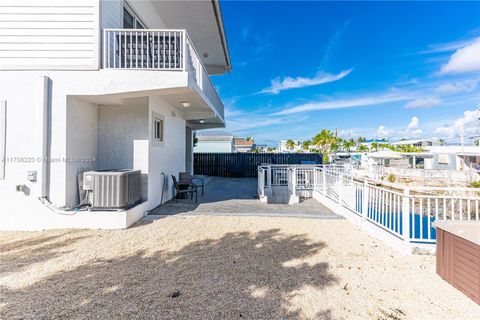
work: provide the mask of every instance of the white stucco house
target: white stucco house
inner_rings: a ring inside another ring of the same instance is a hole
[[[198,132],[196,136],[197,140],[196,146],[194,148],[194,153],[230,153],[234,152],[234,138],[233,134],[226,132],[220,131],[202,131]]]
[[[2,0],[0,8],[0,179],[0,230],[34,230],[52,228],[125,228],[139,219],[149,210],[172,197],[173,189],[170,177],[182,171],[191,171],[193,158],[192,131],[198,129],[224,127],[224,107],[210,79],[210,75],[219,75],[230,71],[231,67],[220,7],[217,0],[208,1],[36,0]],[[75,206],[81,201],[78,177],[86,170],[136,169],[141,171],[141,203],[123,211],[65,211],[65,206]]]

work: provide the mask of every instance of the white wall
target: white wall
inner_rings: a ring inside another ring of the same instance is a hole
[[[75,1],[57,0],[2,0],[0,11],[2,18],[0,22],[0,69],[93,69],[98,69],[99,63],[99,0],[79,0]]]
[[[108,169],[134,169],[141,170],[142,174],[142,184],[141,197],[144,202],[148,199],[148,152],[148,136],[149,132],[148,128],[149,114],[148,99],[143,99],[136,102],[130,102],[123,106],[99,106],[99,139],[98,148],[97,169],[101,170]]]
[[[148,1],[127,0],[126,2],[129,6],[146,26],[146,28],[153,29],[162,29],[167,27],[157,12],[154,6]]]
[[[154,205],[158,205],[160,202],[163,185],[162,173],[164,173],[168,180],[168,185],[164,192],[163,201],[169,200],[173,194],[173,185],[171,175],[178,177],[179,172],[185,171],[185,147],[186,121],[179,116],[178,111],[158,97],[150,97],[149,102],[149,135],[151,140],[153,123],[152,113],[154,112],[164,117],[164,144],[159,146],[150,143],[149,150],[149,167],[148,198]]]
[[[18,196],[19,193],[15,191],[15,186],[25,184],[29,189],[30,195],[34,197],[41,197],[41,181],[33,182],[27,181],[27,171],[36,171],[39,179],[43,162],[42,156],[43,134],[43,116],[44,86],[43,77],[37,74],[2,72],[0,76],[0,99],[7,101],[7,118],[5,156],[6,156],[5,179],[0,181],[0,195],[10,199],[12,195]],[[50,165],[51,181],[50,196],[55,201],[61,203],[65,200],[65,173],[66,167],[64,159],[66,155],[66,105],[65,96],[61,97],[53,94],[51,98],[51,116],[52,122],[51,131],[57,133],[51,136],[51,155],[52,161]]]
[[[105,28],[122,28],[123,24],[123,0],[102,0],[100,4],[101,20],[101,26],[102,30]]]
[[[125,1],[131,10],[133,10],[137,17],[144,23],[146,28],[151,29],[159,29],[166,28],[165,24],[155,9],[149,1],[142,1],[135,0],[131,1]],[[101,7],[101,24],[102,28],[123,28],[123,8],[124,0],[101,0],[100,9]]]
[[[103,170],[108,169],[134,169],[135,141],[148,140],[148,105],[129,105],[125,106],[99,106],[99,135],[97,169]]]
[[[233,139],[230,141],[198,141],[196,147],[195,145],[194,152],[197,153],[229,153],[233,152],[234,148]]]
[[[98,118],[98,106],[73,97],[67,97],[67,126],[66,153],[67,157],[66,166],[66,176],[69,177],[66,181],[66,205],[75,205],[79,203],[78,186],[76,177],[78,173],[96,169],[96,164],[98,145],[98,133],[99,127]]]

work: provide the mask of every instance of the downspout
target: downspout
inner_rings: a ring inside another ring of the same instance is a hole
[[[41,192],[40,197],[49,199],[50,185],[50,142],[51,120],[51,79],[47,76],[43,76],[41,77],[43,93],[42,96],[42,126],[41,130],[42,138],[41,165]]]

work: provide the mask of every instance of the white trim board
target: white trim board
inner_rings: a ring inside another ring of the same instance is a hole
[[[6,124],[7,126],[6,119],[6,101],[4,100],[0,100],[0,162],[1,160],[0,167],[0,180],[6,179],[5,178],[5,172],[6,152]]]

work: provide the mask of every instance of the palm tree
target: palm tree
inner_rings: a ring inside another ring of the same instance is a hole
[[[369,150],[369,148],[365,145],[362,144],[358,145],[356,150],[359,152],[368,152]]]
[[[421,147],[417,147],[412,145],[399,145],[398,150],[398,151],[406,153],[421,152],[423,152],[423,149]]]
[[[309,151],[309,149],[312,144],[313,143],[309,140],[306,140],[302,142],[302,149],[306,151]]]
[[[354,139],[351,139],[347,140],[343,140],[343,147],[349,154],[351,150],[351,148],[355,147],[356,143]]]
[[[332,142],[331,146],[331,150],[336,156],[336,154],[342,145],[343,143],[343,139],[335,137],[334,136],[334,140]],[[334,158],[336,158],[335,156]]]
[[[376,151],[377,152],[378,152],[380,145],[378,142],[372,142],[371,147],[371,149]]]
[[[357,141],[359,144],[365,142],[366,140],[366,138],[365,137],[361,137],[361,136],[357,138]]]
[[[286,145],[287,149],[292,150],[293,150],[296,145],[296,144],[292,139],[288,139],[286,142]]]
[[[387,149],[393,151],[397,151],[397,150],[396,146],[389,144],[382,144],[381,147],[385,149]]]
[[[331,131],[326,129],[322,129],[321,132],[316,135],[312,140],[315,145],[319,147],[322,152],[324,162],[328,164],[328,156],[331,152],[332,148],[332,143],[333,145],[336,140],[336,138]]]

